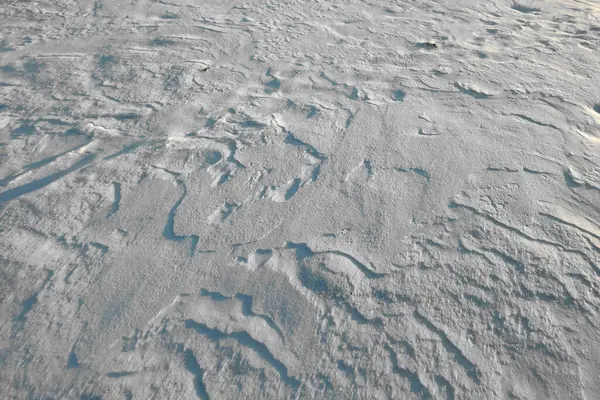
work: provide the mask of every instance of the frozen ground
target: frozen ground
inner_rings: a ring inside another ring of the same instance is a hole
[[[595,0],[438,0],[257,1],[219,0],[1,0],[0,5],[0,385],[1,399],[302,399],[600,399],[600,7]]]

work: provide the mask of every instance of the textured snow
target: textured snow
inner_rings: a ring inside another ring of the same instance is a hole
[[[344,0],[267,1],[210,0],[3,0],[0,4],[0,387],[1,399],[522,399],[600,399],[600,166],[600,6],[594,0]]]

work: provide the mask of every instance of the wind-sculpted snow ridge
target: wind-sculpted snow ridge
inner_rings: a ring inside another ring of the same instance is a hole
[[[600,394],[600,199],[600,6],[591,0],[473,0],[336,2],[144,0],[4,1],[0,7],[0,379],[2,399],[523,399],[600,399]]]

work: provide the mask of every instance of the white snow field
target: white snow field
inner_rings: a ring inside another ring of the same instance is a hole
[[[600,399],[600,3],[596,0],[287,0],[0,0],[0,399],[445,399]]]

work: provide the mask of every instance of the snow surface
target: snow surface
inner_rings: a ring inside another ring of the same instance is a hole
[[[344,0],[77,0],[1,0],[0,17],[0,399],[600,399],[600,4],[594,0]]]

